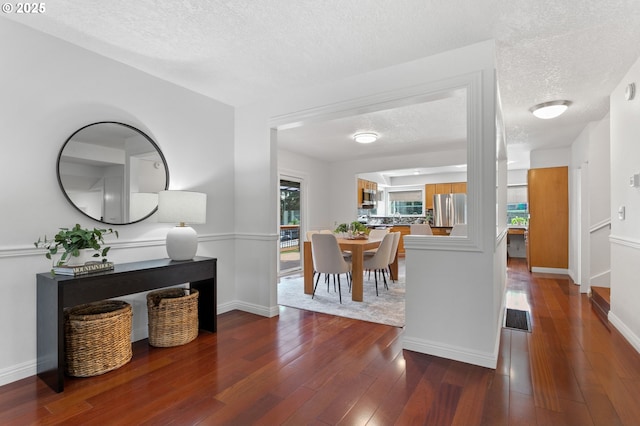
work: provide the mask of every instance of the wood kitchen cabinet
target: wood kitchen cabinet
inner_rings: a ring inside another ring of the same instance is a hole
[[[452,227],[432,227],[432,231],[433,235],[444,236],[449,236],[450,232],[451,234]]]
[[[536,267],[568,269],[568,261],[569,243],[568,234],[569,230],[568,181],[568,167],[561,167],[532,169],[528,170],[528,197],[530,217],[528,227],[527,241],[529,253],[530,267]]]
[[[451,187],[452,189],[451,183],[437,183],[439,184],[435,184],[435,188],[436,194],[447,194],[451,193]]]
[[[433,195],[438,194],[461,193],[467,193],[467,182],[455,182],[453,183],[446,183],[430,184],[426,184],[424,193],[425,195],[425,209],[433,209]]]
[[[425,187],[425,209],[432,209],[434,208],[434,204],[433,197],[436,193],[436,188],[435,184],[426,184]]]
[[[378,183],[362,179],[357,179],[357,204],[358,208],[363,208],[364,201],[364,195],[366,191],[370,194],[377,194],[377,184]]]
[[[398,247],[398,253],[399,257],[400,255],[404,256],[405,252],[403,240],[404,240],[404,236],[410,234],[410,226],[395,226],[390,229],[390,232],[400,232],[401,236]]]
[[[454,193],[465,193],[466,195],[467,189],[467,183],[465,182],[457,182],[455,183],[451,183],[451,192]]]

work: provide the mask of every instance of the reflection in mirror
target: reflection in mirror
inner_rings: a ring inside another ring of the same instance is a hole
[[[115,122],[99,122],[83,127],[70,136],[61,149],[58,159],[58,181],[67,199],[79,210],[90,218],[108,224],[126,224],[138,222],[148,217],[157,210],[157,192],[168,189],[169,180],[168,169],[164,157],[156,144],[146,134],[131,126]]]

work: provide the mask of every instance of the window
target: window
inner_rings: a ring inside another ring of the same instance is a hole
[[[423,202],[423,192],[420,190],[408,190],[406,191],[394,191],[388,193],[389,199],[389,214],[412,215],[424,215]]]

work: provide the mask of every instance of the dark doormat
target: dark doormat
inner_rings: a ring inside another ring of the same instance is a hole
[[[504,328],[506,328],[524,331],[531,332],[531,328],[530,313],[526,311],[511,309],[507,308],[505,315]]]

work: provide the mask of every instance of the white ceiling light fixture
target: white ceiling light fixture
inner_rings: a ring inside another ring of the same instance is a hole
[[[353,138],[356,142],[364,144],[372,143],[376,141],[378,139],[378,135],[375,133],[369,132],[365,132],[367,133],[358,133],[353,136]]]
[[[566,100],[557,100],[539,104],[534,106],[529,109],[537,118],[544,119],[550,119],[555,118],[559,116],[565,112],[571,104],[571,102]]]

